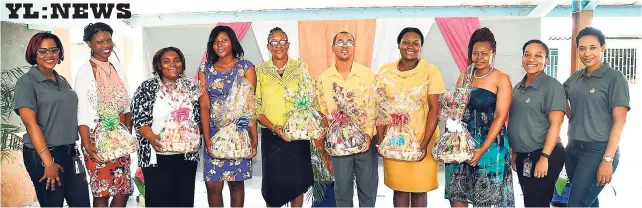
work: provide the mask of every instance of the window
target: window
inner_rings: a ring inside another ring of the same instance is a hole
[[[549,49],[549,62],[546,67],[545,72],[548,75],[554,78],[557,78],[558,64],[558,54],[559,52],[557,48],[551,48],[553,49]]]
[[[636,80],[637,70],[636,66],[637,60],[637,49],[633,48],[607,48],[603,55],[603,61],[609,64],[614,69],[621,72],[625,77],[629,83],[634,84]]]

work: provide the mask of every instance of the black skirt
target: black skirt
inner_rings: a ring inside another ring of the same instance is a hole
[[[300,195],[306,192],[314,182],[312,169],[310,147],[310,141],[299,141],[285,142],[271,131],[267,129],[263,129],[261,134],[262,170],[263,174],[262,181],[262,194],[266,204],[270,207],[280,207],[293,200]]]

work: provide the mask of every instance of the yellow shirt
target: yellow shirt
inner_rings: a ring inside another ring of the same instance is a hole
[[[255,110],[257,115],[264,114],[273,125],[284,125],[286,121],[286,117],[288,112],[293,109],[294,104],[285,100],[285,89],[291,89],[298,90],[300,82],[302,82],[306,76],[310,77],[307,64],[300,61],[289,58],[283,75],[279,75],[277,71],[277,67],[273,64],[272,59],[255,66],[257,79],[255,99]],[[313,106],[318,109],[318,103],[314,101]]]
[[[422,104],[418,110],[409,114],[409,125],[419,143],[425,139],[431,139],[427,149],[427,155],[422,161],[416,162],[409,162],[384,159],[384,183],[393,190],[408,192],[427,192],[438,188],[438,162],[432,158],[431,152],[435,142],[440,136],[438,127],[432,135],[426,138],[425,129],[428,113],[431,110],[439,110],[437,109],[428,109],[428,95],[435,95],[443,93],[445,89],[443,78],[439,68],[435,65],[427,62],[421,58],[416,68],[406,71],[399,71],[397,67],[399,60],[382,66],[376,78],[376,85],[385,85],[386,93],[389,99],[393,99],[394,96],[407,89],[413,88],[420,85],[428,84],[428,88],[421,92],[419,98]]]
[[[333,87],[333,83],[336,83],[346,89],[353,92],[356,96],[355,102],[359,108],[365,110],[367,116],[360,119],[360,125],[364,133],[372,137],[374,134],[374,101],[371,95],[375,76],[371,69],[365,66],[355,62],[353,62],[351,70],[347,77],[344,79],[342,75],[339,73],[334,65],[327,69],[319,75],[317,84],[318,96],[318,100],[321,112],[325,115],[329,115],[338,108],[333,98],[334,94]]]

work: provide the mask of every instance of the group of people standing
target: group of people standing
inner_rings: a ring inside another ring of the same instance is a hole
[[[259,123],[261,127],[262,195],[268,207],[279,207],[289,203],[292,207],[302,207],[304,195],[314,182],[310,140],[290,140],[283,132],[286,116],[295,106],[284,99],[287,89],[298,90],[301,82],[310,78],[307,64],[288,55],[289,43],[287,34],[277,26],[267,36],[270,59],[257,65],[243,58],[244,51],[234,31],[228,26],[217,26],[210,33],[207,45],[207,60],[198,68],[198,81],[187,84],[185,56],[177,47],[161,48],[154,56],[152,62],[154,77],[143,82],[129,100],[127,79],[121,67],[108,61],[113,51],[112,29],[105,23],[93,23],[85,28],[84,40],[91,50],[91,56],[78,72],[74,88],[53,69],[64,60],[64,50],[58,37],[49,33],[39,33],[33,36],[27,48],[26,61],[33,66],[16,84],[15,109],[27,128],[24,138],[24,162],[33,182],[41,206],[62,206],[65,199],[69,206],[90,206],[88,184],[93,197],[93,206],[125,206],[132,191],[129,156],[107,161],[99,156],[91,135],[105,112],[114,113],[138,141],[138,165],[144,173],[146,206],[194,206],[195,177],[200,152],[180,153],[165,152],[159,134],[167,117],[179,107],[188,109],[190,122],[199,124],[203,139],[204,174],[209,206],[223,207],[222,189],[226,181],[229,188],[232,207],[243,207],[245,199],[244,181],[252,178],[252,158],[257,154]],[[600,59],[606,45],[604,35],[595,28],[585,28],[577,35],[577,48],[580,59],[586,68],[578,70],[563,85],[543,72],[549,60],[548,46],[537,39],[524,43],[522,64],[527,75],[513,87],[508,75],[495,67],[496,43],[494,36],[487,27],[473,32],[468,45],[468,59],[474,68],[471,95],[462,120],[476,143],[473,158],[463,163],[446,163],[446,197],[453,206],[515,206],[512,171],[517,171],[526,206],[549,206],[557,178],[564,165],[572,185],[569,206],[598,206],[597,194],[610,182],[618,163],[618,145],[629,107],[628,85],[622,75]],[[323,126],[327,128],[329,116],[338,108],[333,96],[333,85],[356,91],[356,103],[368,111],[374,111],[374,83],[386,85],[384,95],[393,99],[400,91],[420,85],[428,85],[414,100],[425,104],[409,114],[408,124],[420,144],[423,157],[417,163],[384,158],[384,183],[394,191],[394,207],[427,207],[427,192],[437,189],[439,163],[432,157],[431,150],[440,135],[438,125],[439,95],[446,91],[440,68],[421,57],[425,37],[419,29],[408,27],[399,32],[397,42],[401,58],[380,68],[377,74],[367,67],[354,61],[356,41],[352,34],[342,31],[333,38],[332,48],[337,60],[316,79],[315,109],[324,116]],[[386,126],[374,121],[374,113],[369,113],[358,122],[367,142],[367,149],[358,154],[331,157],[336,207],[352,206],[355,179],[360,207],[375,207],[379,179],[377,150],[386,132]],[[247,159],[219,159],[212,154],[212,138],[220,129],[211,120],[215,110],[211,105],[227,98],[239,76],[252,84],[254,119],[247,121],[243,129],[250,134],[252,153]],[[564,149],[558,137],[565,114],[570,120],[568,145]],[[195,86],[204,92],[191,100],[178,100],[169,95],[191,91]],[[82,151],[89,183],[81,159]],[[82,147],[75,146],[80,136]]]

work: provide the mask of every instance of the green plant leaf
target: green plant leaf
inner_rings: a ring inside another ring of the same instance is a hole
[[[562,195],[562,194],[567,183],[567,179],[565,177],[561,177],[561,175],[556,182],[555,185],[556,190],[558,194],[558,195]]]
[[[2,153],[0,156],[0,162],[10,156],[10,150],[21,150],[22,140],[15,133],[21,132],[20,131],[21,124],[12,125],[10,120],[11,116],[14,112],[15,96],[14,98],[15,89],[15,85],[18,79],[28,71],[32,66],[21,66],[10,69],[1,71],[1,90],[0,95],[2,96],[1,105],[1,115],[3,123],[1,126],[1,131],[0,150]]]
[[[136,186],[138,190],[142,197],[143,196],[144,198],[145,194],[145,186],[143,182],[138,178],[134,178],[134,181]]]

